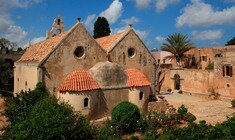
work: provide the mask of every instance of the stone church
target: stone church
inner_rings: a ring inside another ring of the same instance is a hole
[[[147,111],[147,107],[149,96],[152,92],[152,88],[154,84],[154,70],[155,60],[152,56],[147,48],[132,28],[130,24],[123,32],[95,39],[91,36],[81,23],[78,17],[78,21],[70,30],[66,31],[64,27],[64,21],[58,17],[54,21],[51,31],[46,33],[46,40],[37,43],[28,47],[26,51],[20,59],[15,63],[14,78],[14,93],[18,93],[22,90],[34,89],[38,82],[43,82],[50,93],[56,95],[59,99],[67,102],[73,106],[75,110],[80,111],[91,119],[96,119],[108,115],[114,106],[123,101],[129,101],[135,104],[143,111]]]

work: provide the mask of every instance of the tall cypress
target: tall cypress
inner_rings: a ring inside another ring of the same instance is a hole
[[[93,37],[95,38],[99,38],[101,37],[110,35],[111,31],[110,32],[109,24],[106,18],[104,17],[98,17],[98,18],[95,23],[94,26],[94,28],[93,35],[94,33]]]

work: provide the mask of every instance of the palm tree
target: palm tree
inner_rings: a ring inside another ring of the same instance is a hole
[[[191,49],[195,48],[191,42],[190,39],[189,41],[187,35],[184,35],[180,33],[176,33],[172,35],[169,35],[167,39],[166,38],[166,43],[162,43],[164,44],[161,46],[161,50],[164,51],[166,51],[171,53],[173,54],[164,58],[169,59],[176,59],[177,64],[181,64],[181,60],[182,61],[186,58],[188,58],[185,56],[185,52],[189,51]]]

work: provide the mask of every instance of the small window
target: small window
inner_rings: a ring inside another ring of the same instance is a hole
[[[83,57],[85,53],[84,48],[81,46],[80,46],[76,48],[74,52],[74,55],[78,57],[79,58]]]
[[[139,95],[139,100],[143,100],[143,92],[140,92]]]
[[[165,63],[166,59],[163,59],[163,63]]]
[[[90,107],[89,106],[89,100],[90,99],[86,98],[84,100],[84,108]]]
[[[160,63],[160,59],[158,59],[158,63]]]
[[[136,52],[134,48],[129,48],[128,51],[128,56],[130,57],[134,57]]]
[[[222,69],[223,76],[228,76],[232,77],[233,73],[232,75],[232,66],[230,66],[226,65],[228,66],[223,66]]]
[[[59,18],[57,21],[57,25],[60,25],[60,21],[61,22]]]
[[[207,56],[202,56],[202,61],[206,61],[205,62],[207,61]]]

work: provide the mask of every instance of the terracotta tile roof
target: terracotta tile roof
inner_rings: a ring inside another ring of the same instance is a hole
[[[99,38],[95,39],[100,46],[105,50],[108,51],[118,43],[122,37],[126,35],[126,34],[129,30],[130,29],[126,29],[126,30],[120,33],[115,34]]]
[[[152,85],[151,84],[150,82],[145,75],[139,70],[135,69],[127,69],[126,72],[128,76],[128,86],[131,87],[146,86]]]
[[[52,38],[50,38],[35,44],[29,47],[23,55],[19,60],[20,61],[34,61],[39,62],[45,58],[55,47],[67,34],[68,32],[66,31]]]
[[[58,88],[59,91],[82,91],[98,89],[101,87],[98,84],[89,73],[88,71],[75,71],[73,72],[64,78],[64,80],[60,86]]]

